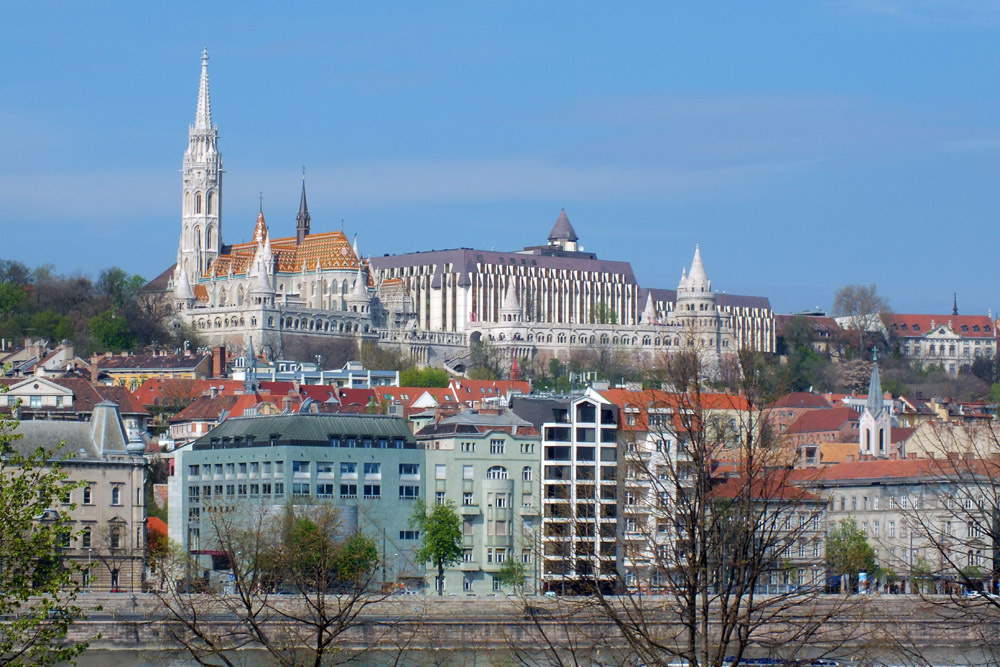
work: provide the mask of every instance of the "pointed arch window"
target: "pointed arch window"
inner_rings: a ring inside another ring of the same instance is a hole
[[[195,194],[195,214],[202,214],[202,195],[200,192]]]
[[[207,196],[207,214],[211,215],[215,213],[215,197],[214,192],[209,192]]]

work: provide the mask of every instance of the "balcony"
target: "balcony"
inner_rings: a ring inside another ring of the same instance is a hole
[[[475,561],[462,561],[459,565],[459,570],[465,572],[472,572],[480,570],[480,565]]]
[[[475,516],[480,514],[480,509],[478,505],[463,505],[459,507],[459,514],[462,516]]]

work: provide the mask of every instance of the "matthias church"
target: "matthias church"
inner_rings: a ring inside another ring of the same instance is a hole
[[[191,326],[208,346],[223,345],[237,354],[252,347],[270,358],[280,357],[293,342],[321,337],[344,337],[400,347],[422,363],[447,367],[460,374],[471,344],[487,340],[511,359],[568,358],[574,349],[611,346],[634,353],[637,361],[651,361],[655,355],[693,347],[714,360],[743,348],[774,351],[774,318],[767,298],[714,293],[698,247],[675,290],[640,287],[628,262],[606,260],[584,251],[565,211],[559,214],[544,243],[508,252],[462,249],[409,253],[365,259],[342,231],[312,233],[304,174],[294,236],[273,238],[261,206],[249,242],[227,245],[223,239],[223,172],[218,127],[212,121],[207,54],[203,53],[195,116],[183,160],[181,231],[175,264],[149,286],[164,291],[173,303],[175,321]]]

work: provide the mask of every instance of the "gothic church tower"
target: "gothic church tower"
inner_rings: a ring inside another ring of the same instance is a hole
[[[206,48],[202,55],[202,65],[195,121],[189,128],[189,144],[183,159],[183,185],[182,232],[179,249],[180,263],[191,284],[195,284],[219,255],[222,247],[221,213],[222,167],[222,158],[218,150],[218,127],[212,124],[208,72],[208,56]]]

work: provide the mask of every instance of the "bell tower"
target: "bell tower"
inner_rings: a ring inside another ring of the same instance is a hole
[[[180,263],[193,286],[220,254],[222,245],[221,214],[222,158],[218,150],[218,127],[211,122],[207,48],[202,55],[202,64],[195,121],[189,128],[189,144],[184,154],[183,167],[182,233],[179,251]]]

